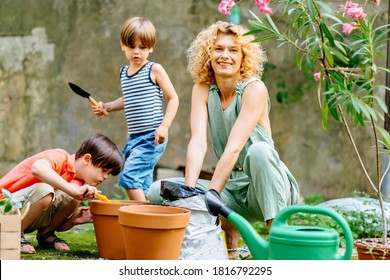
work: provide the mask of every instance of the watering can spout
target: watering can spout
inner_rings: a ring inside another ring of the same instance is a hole
[[[249,222],[240,215],[234,212],[232,212],[229,216],[228,220],[235,226],[240,233],[245,243],[248,247],[251,254],[254,259],[259,260],[265,260],[269,259],[269,243],[262,238],[255,230]]]
[[[268,259],[268,248],[269,244],[258,234],[249,222],[240,215],[234,212],[222,202],[219,193],[215,190],[212,189],[207,191],[205,197],[206,203],[209,213],[215,216],[220,215],[224,217],[235,226],[240,233],[245,243],[248,247],[254,259],[260,260],[264,260]]]

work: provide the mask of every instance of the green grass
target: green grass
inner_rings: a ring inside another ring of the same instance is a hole
[[[27,239],[32,243],[36,250],[36,254],[21,254],[21,259],[24,260],[90,260],[99,259],[94,229],[92,224],[86,224],[82,225],[79,225],[66,232],[56,232],[57,236],[67,241],[71,250],[67,252],[60,252],[56,250],[52,249],[40,249],[36,240],[36,232],[25,234],[26,239]]]

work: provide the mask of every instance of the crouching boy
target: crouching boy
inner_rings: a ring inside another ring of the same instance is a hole
[[[40,248],[68,251],[69,247],[66,241],[57,237],[54,232],[66,231],[76,225],[93,221],[88,207],[79,207],[80,202],[96,197],[98,191],[96,187],[111,175],[118,175],[123,167],[124,159],[116,144],[104,135],[98,134],[90,137],[83,142],[75,154],[70,154],[62,149],[53,149],[44,151],[25,159],[0,179],[0,190],[6,189],[12,193],[14,197],[21,200],[24,208],[27,204],[31,206],[21,222],[21,253],[35,253],[35,249],[30,242],[24,238],[23,233],[29,233],[37,230],[37,240]],[[0,200],[5,198],[0,193]]]

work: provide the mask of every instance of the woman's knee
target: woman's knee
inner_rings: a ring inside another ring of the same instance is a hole
[[[168,181],[177,183],[184,184],[184,180],[185,181],[183,177],[176,177],[172,178],[168,178],[161,180],[156,181],[151,184],[148,191],[147,198],[150,202],[152,204],[157,204],[159,205],[168,199],[163,198],[160,193],[161,193],[161,189],[162,181]],[[201,182],[198,181],[197,187],[199,187]]]
[[[274,157],[274,149],[268,143],[264,142],[256,142],[251,145],[248,150],[248,156],[252,161],[253,162],[260,163],[268,162],[270,158]]]
[[[147,194],[147,198],[150,202],[152,204],[162,204],[163,202],[163,200],[161,196],[160,197],[160,192],[161,180],[160,180],[153,182],[150,186]]]

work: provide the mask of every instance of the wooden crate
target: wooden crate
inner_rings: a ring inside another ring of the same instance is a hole
[[[20,247],[21,225],[21,215],[0,215],[0,260],[16,260],[20,259]]]

